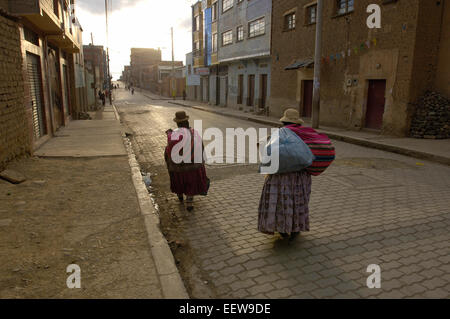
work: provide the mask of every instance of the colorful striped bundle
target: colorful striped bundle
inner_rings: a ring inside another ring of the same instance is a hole
[[[317,176],[323,173],[331,164],[334,161],[336,153],[335,154],[335,149],[331,141],[327,135],[318,133],[318,132],[311,128],[298,125],[288,125],[287,127],[297,134],[310,148],[315,158],[311,166],[305,169],[312,175]]]

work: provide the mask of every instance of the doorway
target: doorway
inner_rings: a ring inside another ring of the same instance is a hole
[[[260,76],[260,89],[259,106],[261,109],[265,109],[266,105],[267,91],[267,74],[263,74],[261,75]]]
[[[248,78],[248,91],[247,106],[253,106],[254,104],[255,85],[255,75],[249,75]]]
[[[303,97],[302,102],[303,100],[302,110],[301,115],[302,113],[302,117],[309,118],[311,118],[312,114],[313,93],[313,80],[304,80],[303,83]]]
[[[64,118],[68,116],[72,115],[71,109],[70,96],[70,91],[68,75],[67,65],[63,64],[63,86],[64,94],[63,92],[64,108]]]
[[[385,100],[386,80],[369,80],[368,92],[367,103],[366,115],[365,120],[365,128],[380,130],[382,128],[384,111],[385,107]]]
[[[238,91],[237,104],[242,104],[243,97],[244,95],[244,76],[243,74],[239,74],[238,81]]]

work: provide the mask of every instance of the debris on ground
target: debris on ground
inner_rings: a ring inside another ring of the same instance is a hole
[[[13,170],[7,169],[1,172],[0,173],[0,178],[5,180],[13,184],[18,184],[22,183],[27,180],[26,179],[25,176],[18,172]]]

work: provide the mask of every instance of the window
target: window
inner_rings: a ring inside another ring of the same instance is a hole
[[[199,15],[195,17],[194,20],[194,31],[199,31],[200,29],[200,17]]]
[[[59,0],[53,0],[53,7],[54,13],[59,19]]]
[[[233,1],[235,0],[223,0],[222,3],[222,12],[224,12],[232,8],[233,6]]]
[[[337,0],[337,14],[343,14],[354,11],[354,0]]]
[[[265,18],[260,18],[260,19],[253,21],[249,23],[249,38],[250,38],[265,34]]]
[[[217,52],[218,50],[218,34],[216,33],[215,32],[212,36],[212,48],[213,52]]]
[[[238,28],[237,26],[237,42],[245,40],[244,39],[244,28],[243,26],[239,26]]]
[[[39,46],[39,38],[38,34],[37,34],[31,30],[25,27],[24,28],[24,39],[29,42],[37,46]]]
[[[217,12],[217,2],[216,2],[212,4],[212,21],[216,21],[218,17]]]
[[[233,43],[233,34],[232,30],[229,30],[229,31],[222,33],[222,46],[225,46]]]
[[[296,16],[295,12],[293,13],[292,13],[285,15],[284,20],[284,29],[287,30],[291,30],[295,29],[296,21]]]
[[[194,42],[194,44],[193,53],[195,57],[199,56],[201,52],[200,51],[200,43],[201,42],[198,41]]]
[[[317,11],[317,5],[312,5],[306,8],[307,11],[307,15],[306,20],[307,24],[311,24],[316,23]]]

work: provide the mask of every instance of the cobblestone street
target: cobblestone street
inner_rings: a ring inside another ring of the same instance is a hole
[[[291,245],[276,236],[268,236],[257,232],[257,210],[264,179],[255,165],[207,165],[208,175],[211,179],[211,188],[208,197],[195,197],[195,210],[189,214],[177,200],[176,195],[170,193],[168,176],[163,156],[166,141],[165,130],[176,127],[172,120],[176,111],[185,110],[190,117],[192,126],[195,119],[203,119],[203,127],[233,128],[264,127],[258,124],[173,105],[137,92],[133,96],[121,88],[117,93],[116,106],[123,121],[132,137],[136,154],[143,169],[153,174],[152,179],[164,231],[169,240],[179,240],[181,248],[173,248],[188,290],[192,298],[214,297],[225,298],[450,298],[450,167],[390,153],[335,141],[337,160],[321,177],[313,177],[312,194],[310,206],[310,232],[304,233]],[[369,275],[366,271],[369,264],[378,264],[381,268],[381,289],[369,289],[365,283]],[[184,249],[184,256],[190,256],[185,261],[179,250]]]

